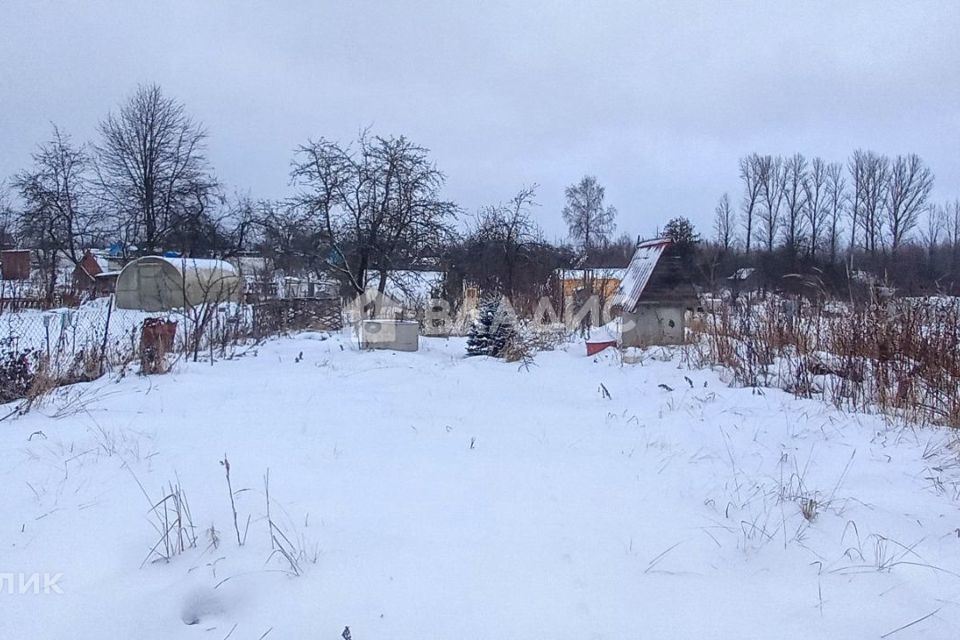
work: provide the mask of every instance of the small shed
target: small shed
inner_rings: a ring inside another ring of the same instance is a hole
[[[207,304],[242,300],[243,289],[242,282],[234,266],[222,260],[145,256],[128,263],[119,274],[116,285],[116,303],[118,308],[154,312]]]
[[[96,295],[108,295],[115,292],[116,286],[120,271],[106,271],[96,275],[94,289]]]
[[[72,276],[74,289],[84,291],[97,290],[97,277],[109,270],[106,261],[88,250],[74,269]]]
[[[747,293],[755,291],[759,288],[759,278],[757,270],[752,267],[743,267],[736,270],[729,276],[726,279],[729,284],[731,295],[731,299],[735,301],[741,293]]]
[[[672,244],[666,237],[639,243],[613,303],[620,309],[622,323],[621,336],[621,347],[673,344],[681,344],[685,338],[685,318],[687,310],[696,307],[696,294],[683,262],[682,257],[671,250]]]
[[[16,250],[13,249],[0,251],[0,268],[3,280],[29,280],[31,273],[31,252],[28,250]]]

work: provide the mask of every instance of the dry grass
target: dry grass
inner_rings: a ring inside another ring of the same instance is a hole
[[[774,298],[755,303],[711,309],[697,326],[694,346],[700,364],[717,364],[730,369],[737,383],[747,386],[776,386],[802,397],[820,397],[843,409],[859,411],[878,411],[917,422],[960,427],[960,304],[931,300],[898,300],[882,305],[849,306],[848,313],[837,314],[813,305],[796,311]]]
[[[160,500],[151,503],[150,519],[158,537],[141,566],[145,565],[149,562],[168,562],[177,555],[184,553],[187,549],[196,547],[197,535],[186,494],[178,481],[169,484],[166,493]],[[148,497],[144,490],[144,495]]]

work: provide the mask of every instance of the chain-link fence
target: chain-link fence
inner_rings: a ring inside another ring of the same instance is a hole
[[[204,305],[163,313],[155,313],[117,308],[111,296],[97,299],[76,307],[44,310],[25,308],[0,310],[0,403],[27,398],[59,385],[94,379],[113,369],[128,366],[148,352],[155,355],[155,345],[147,344],[152,336],[143,332],[144,320],[158,317],[170,331],[169,340],[164,340],[164,349],[190,358],[226,356],[232,347],[253,340],[258,340],[286,332],[306,329],[335,330],[342,326],[340,299],[287,299],[255,304],[226,303],[215,305]]]

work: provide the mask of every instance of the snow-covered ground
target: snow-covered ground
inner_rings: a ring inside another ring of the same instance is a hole
[[[0,638],[232,638],[338,638],[346,625],[355,640],[461,638],[955,638],[960,636],[960,471],[948,431],[888,426],[877,416],[853,416],[773,390],[730,389],[718,373],[684,368],[649,351],[640,363],[622,365],[611,352],[584,358],[582,344],[538,356],[528,369],[488,358],[465,359],[463,339],[424,339],[419,353],[359,352],[347,337],[307,334],[266,344],[236,360],[180,365],[170,375],[95,382],[58,391],[58,398],[20,419],[0,424]],[[158,537],[150,523],[148,498],[156,500],[177,480],[188,496],[198,546],[166,562],[144,562]],[[302,576],[289,576],[289,563],[271,549],[263,481],[268,468],[271,515],[301,559]],[[243,546],[238,547],[222,459],[228,455]],[[38,574],[57,588],[20,589]]]

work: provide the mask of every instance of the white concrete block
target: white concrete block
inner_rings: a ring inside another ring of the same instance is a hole
[[[361,346],[365,349],[381,349],[414,352],[419,349],[419,324],[415,321],[389,320],[363,320],[361,324]]]

